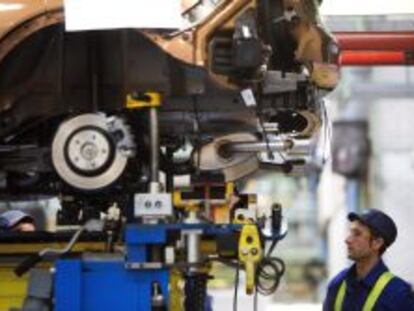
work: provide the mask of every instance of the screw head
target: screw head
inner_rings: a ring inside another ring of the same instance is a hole
[[[155,207],[159,209],[162,208],[162,202],[158,200],[157,200],[154,205]]]
[[[148,200],[144,202],[144,204],[145,208],[150,209],[152,206],[152,204],[150,200]]]

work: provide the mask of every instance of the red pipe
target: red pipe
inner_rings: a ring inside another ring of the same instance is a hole
[[[337,40],[342,50],[380,50],[378,51],[387,50],[414,50],[414,32],[338,32],[333,34]]]
[[[339,62],[341,66],[366,66],[379,65],[377,66],[386,65],[414,65],[414,58],[401,51],[342,51],[340,55]]]
[[[340,65],[347,66],[402,65],[414,65],[414,32],[338,32],[333,34],[338,42],[341,51],[339,61]]]

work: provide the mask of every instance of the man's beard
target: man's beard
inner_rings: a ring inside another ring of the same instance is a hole
[[[355,261],[356,261],[370,257],[370,253],[368,252],[353,252],[348,250],[347,255],[348,259]]]

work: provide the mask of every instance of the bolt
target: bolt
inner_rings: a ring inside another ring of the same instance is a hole
[[[252,256],[253,255],[257,255],[258,253],[258,249],[256,248],[252,248],[251,251]]]
[[[249,251],[247,248],[243,248],[241,252],[243,255],[248,255]]]
[[[97,147],[93,144],[91,143],[87,143],[81,147],[81,154],[84,158],[88,160],[92,160],[95,158],[96,158],[98,151]]]
[[[156,201],[154,205],[155,205],[155,207],[159,209],[162,208],[162,202],[158,200],[159,201]]]
[[[152,205],[151,201],[147,200],[146,202],[145,200],[144,206],[148,209],[149,209],[153,206]]]

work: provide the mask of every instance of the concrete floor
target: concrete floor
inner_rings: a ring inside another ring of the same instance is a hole
[[[322,305],[317,303],[294,303],[294,302],[287,304],[283,303],[283,304],[275,302],[274,300],[268,297],[264,297],[259,295],[258,302],[258,306],[257,311],[318,311],[322,310]],[[224,310],[233,310],[233,298],[234,292],[231,290],[209,290],[209,294],[213,296],[213,310],[223,311]],[[254,311],[253,297],[246,295],[241,287],[239,287],[238,298],[237,311]]]

